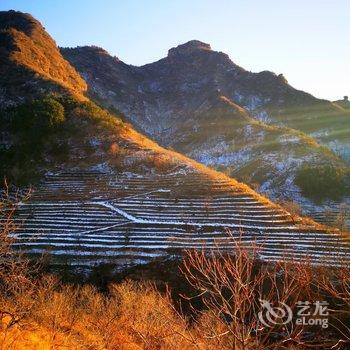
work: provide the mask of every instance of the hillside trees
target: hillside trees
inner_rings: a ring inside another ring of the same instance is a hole
[[[39,177],[42,170],[53,167],[57,164],[63,164],[73,158],[72,153],[79,154],[80,158],[88,157],[94,150],[90,140],[96,135],[112,133],[117,136],[119,131],[125,126],[118,117],[101,108],[91,101],[80,101],[73,97],[53,94],[48,94],[41,98],[27,101],[19,105],[0,111],[1,122],[0,127],[0,161],[2,165],[0,172],[0,178],[6,177],[13,183],[17,185],[24,185],[35,182]],[[98,127],[99,133],[95,133]]]
[[[1,177],[7,176],[13,182],[17,184],[24,184],[35,178],[37,166],[42,163],[45,155],[56,149],[56,144],[59,137],[63,130],[66,117],[64,106],[52,96],[46,96],[42,98],[26,102],[20,105],[8,109],[2,112],[1,119],[3,126],[3,132],[8,137],[2,140],[2,151],[0,157],[1,162],[3,166],[1,170]]]
[[[350,167],[337,167],[330,165],[324,165],[322,166],[305,166],[298,171],[296,177],[296,183],[301,189],[304,195],[318,202],[328,198],[336,200],[340,199],[345,195],[350,193]]]
[[[63,105],[52,97],[46,97],[42,99],[39,99],[20,105],[16,110],[13,117],[13,131],[16,133],[20,133],[26,142],[32,142],[34,138],[37,141],[51,133],[56,131],[65,121],[65,111]]]

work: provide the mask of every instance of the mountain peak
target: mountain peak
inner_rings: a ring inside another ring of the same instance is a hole
[[[71,48],[72,47],[60,47],[60,51],[63,53],[67,54],[71,52],[75,52],[80,54],[102,56],[111,56],[108,51],[98,46],[92,45],[88,45],[84,46],[79,46]],[[118,60],[115,56],[113,58]]]
[[[178,47],[171,48],[168,52],[168,56],[180,55],[187,54],[200,50],[204,50],[209,51],[211,50],[211,45],[197,40],[192,40],[188,42],[177,46]]]
[[[40,23],[29,14],[13,10],[8,11],[0,11],[0,30],[15,29],[28,35],[29,36],[36,27],[42,27]]]
[[[51,92],[56,91],[73,94],[80,99],[86,99],[83,95],[87,88],[86,83],[69,63],[61,55],[55,42],[40,23],[29,14],[11,10],[11,11],[0,11],[0,40],[1,44],[0,57],[0,89],[2,92],[1,97],[4,102],[1,107],[15,104],[21,101],[20,95],[29,99],[36,98],[49,89]]]
[[[97,54],[109,55],[108,51],[107,51],[101,47],[93,45],[88,45],[84,46],[78,46],[74,48],[59,48],[62,50],[74,50],[84,52],[89,52]]]

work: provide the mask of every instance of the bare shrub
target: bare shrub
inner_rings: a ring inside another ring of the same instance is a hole
[[[123,324],[127,327],[127,331],[133,338],[135,342],[141,345],[145,349],[187,349],[189,345],[187,339],[186,323],[175,311],[168,296],[159,294],[153,285],[142,283],[127,282],[120,285],[113,285],[112,290],[120,299],[120,313],[119,324]]]
[[[118,144],[114,142],[110,145],[109,152],[109,153],[115,156],[119,154],[120,152],[120,148]]]
[[[14,240],[13,234],[17,228],[13,218],[17,205],[20,200],[25,200],[29,193],[19,196],[18,192],[10,191],[6,181],[5,181],[0,200],[0,216],[1,220],[0,225],[0,321],[6,317],[8,327],[19,322],[28,312],[31,306],[30,298],[22,297],[34,293],[34,284],[31,277],[36,267],[26,258],[19,252],[14,252],[11,247]]]
[[[282,261],[272,264],[265,264],[258,259],[259,247],[254,244],[248,247],[244,244],[242,240],[231,237],[235,255],[220,250],[208,252],[204,250],[189,251],[182,269],[183,273],[190,284],[198,291],[198,295],[189,299],[200,301],[205,306],[202,311],[197,311],[197,332],[204,335],[209,344],[215,345],[222,349],[262,349],[275,348],[281,349],[293,344],[300,346],[305,344],[303,338],[304,326],[296,326],[292,322],[284,324],[282,319],[277,319],[275,324],[267,326],[262,323],[258,316],[263,310],[262,301],[268,301],[275,306],[286,304],[294,311],[299,300],[311,300],[311,290],[312,272],[310,266],[294,262],[293,265]]]
[[[350,347],[350,270],[346,267],[342,267],[338,268],[334,267],[335,268],[323,268],[319,269],[316,282],[319,287],[326,295],[330,301],[332,308],[330,308],[331,314],[331,320],[330,325],[341,337],[333,348],[338,349]]]

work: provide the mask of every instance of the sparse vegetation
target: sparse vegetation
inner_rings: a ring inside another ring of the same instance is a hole
[[[347,203],[343,203],[339,206],[339,210],[337,214],[334,222],[334,226],[338,228],[339,230],[343,232],[347,231],[348,227],[347,221],[349,220],[350,216],[350,210],[349,205],[345,204]]]
[[[281,200],[277,201],[277,205],[278,204],[285,209],[289,213],[293,216],[297,217],[302,215],[302,210],[300,206],[296,203],[293,201],[284,200]]]

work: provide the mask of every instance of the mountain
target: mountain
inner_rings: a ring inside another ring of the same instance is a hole
[[[151,64],[140,67],[128,66],[116,58],[109,56],[106,51],[95,47],[82,47],[74,49],[62,49],[63,54],[84,76],[89,85],[89,90],[92,95],[122,107],[130,117],[136,113],[143,124],[143,129],[150,128],[151,131],[164,133],[172,124],[172,119],[187,119],[186,113],[191,114],[205,104],[208,99],[221,95],[250,112],[254,118],[265,123],[281,125],[303,131],[314,136],[321,142],[335,138],[350,140],[348,135],[339,134],[339,129],[349,124],[349,116],[340,105],[324,100],[320,100],[302,91],[297,90],[290,86],[282,74],[278,75],[268,71],[257,73],[248,72],[231,61],[225,53],[212,51],[210,45],[197,41],[191,41],[169,50],[167,57]],[[131,94],[135,106],[129,111],[130,105],[126,103]]]
[[[19,59],[24,48],[6,45],[2,57],[3,63],[12,70],[6,73],[9,80],[1,80],[5,102],[1,106],[1,151],[0,155],[1,175],[7,177],[10,183],[33,184],[29,199],[22,198],[20,192],[13,193],[17,198],[14,222],[18,226],[11,247],[33,257],[46,254],[52,265],[68,265],[72,268],[87,268],[106,261],[121,267],[126,264],[146,262],[157,257],[177,254],[184,248],[233,249],[235,238],[241,238],[245,244],[261,243],[260,258],[274,261],[282,258],[296,260],[312,259],[321,264],[348,264],[349,243],[338,233],[330,234],[328,229],[308,219],[294,215],[255,192],[247,186],[173,151],[164,149],[132,128],[121,117],[98,106],[84,94],[85,82],[60,54],[53,41],[40,24],[29,15],[11,11],[7,13],[0,13],[5,34],[10,42],[26,36],[25,51],[41,53]],[[231,124],[245,128],[249,123],[254,133],[265,129],[273,134],[274,128],[262,126],[243,109],[226,98],[219,96],[208,96],[208,103],[217,113],[217,125],[221,120],[226,123],[227,114],[235,119]],[[117,62],[100,49],[92,48],[108,60]],[[209,109],[203,108],[202,121],[211,124],[206,115]],[[126,90],[121,89],[117,92],[127,98]],[[134,71],[133,67],[123,66],[127,70]],[[232,233],[231,239],[227,234],[227,228]]]
[[[282,75],[276,75],[271,72],[251,73],[232,62],[226,54],[212,50],[210,45],[195,40],[168,50],[168,56],[156,62],[139,67],[128,65],[97,47],[61,48],[62,55],[77,69],[87,82],[89,96],[106,107],[114,107],[121,111],[134,126],[166,147],[170,147],[200,162],[214,167],[250,184],[255,184],[260,192],[268,193],[274,199],[280,198],[296,201],[305,208],[314,207],[313,201],[340,200],[349,190],[347,183],[349,172],[346,160],[349,148],[347,127],[350,123],[350,118],[345,109],[337,104],[317,99],[311,95],[293,88]],[[315,180],[314,171],[319,173]]]

